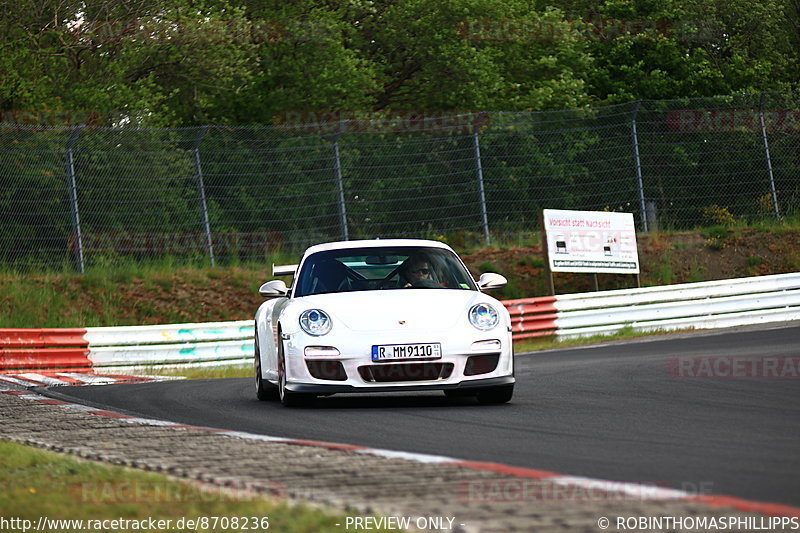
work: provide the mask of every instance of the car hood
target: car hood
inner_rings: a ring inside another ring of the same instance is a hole
[[[469,308],[477,302],[490,302],[502,313],[503,306],[498,301],[480,292],[468,290],[438,289],[396,289],[390,290],[368,291],[317,295],[298,298],[297,303],[302,303],[306,308],[317,307],[330,314],[334,323],[339,322],[353,331],[374,331],[395,329],[401,324],[408,330],[425,329],[447,329],[466,322]]]

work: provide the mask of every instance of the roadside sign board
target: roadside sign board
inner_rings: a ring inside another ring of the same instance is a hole
[[[544,228],[546,234],[549,266],[552,272],[610,273],[638,274],[640,270],[633,213],[556,210],[546,209],[543,212]]]

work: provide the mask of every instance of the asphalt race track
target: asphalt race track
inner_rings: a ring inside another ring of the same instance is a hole
[[[47,389],[71,399],[146,417],[283,437],[328,441],[502,463],[601,479],[659,484],[695,493],[714,493],[761,501],[800,505],[800,377],[782,377],[710,377],[694,367],[703,377],[680,377],[674,365],[676,357],[748,357],[745,372],[769,359],[787,357],[800,358],[800,325],[777,328],[764,327],[668,336],[518,356],[516,365],[517,387],[511,404],[500,406],[481,406],[468,399],[449,401],[440,393],[345,395],[322,398],[310,409],[286,409],[278,403],[256,401],[251,379],[201,380]],[[734,367],[721,365],[714,372],[723,374]]]

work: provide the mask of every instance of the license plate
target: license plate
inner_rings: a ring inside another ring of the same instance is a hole
[[[372,346],[372,362],[392,360],[436,359],[441,358],[441,345],[438,343],[431,343],[427,344],[406,344],[384,345],[376,345]]]

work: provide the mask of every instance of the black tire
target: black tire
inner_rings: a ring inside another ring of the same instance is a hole
[[[280,329],[278,332],[278,396],[283,406],[290,407],[298,407],[311,405],[315,399],[315,395],[311,394],[293,392],[286,389],[286,381],[285,358],[283,344]]]
[[[278,399],[278,392],[277,387],[262,378],[261,365],[261,360],[260,351],[257,332],[256,332],[254,347],[254,361],[255,381],[256,395],[259,401],[274,401]]]
[[[492,387],[488,387],[483,389],[479,389],[477,396],[479,403],[484,404],[501,404],[509,402],[513,396],[514,384],[510,384],[508,385],[503,385]]]

